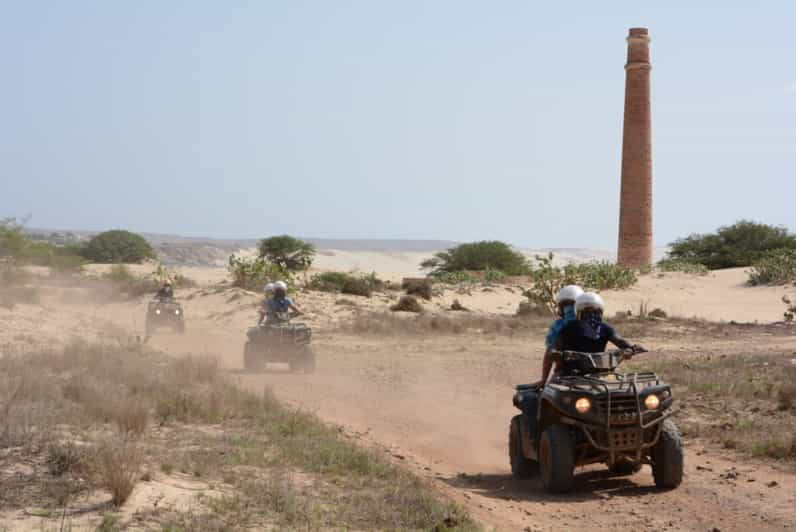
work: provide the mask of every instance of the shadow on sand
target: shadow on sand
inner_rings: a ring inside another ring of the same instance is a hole
[[[456,476],[440,479],[449,485],[458,489],[467,490],[482,496],[497,499],[530,502],[585,502],[616,497],[638,497],[660,490],[654,486],[638,484],[634,479],[640,480],[644,476],[618,476],[607,470],[589,470],[576,475],[573,490],[566,494],[550,494],[544,491],[541,479],[538,475],[528,479],[517,479],[509,474],[460,474]]]

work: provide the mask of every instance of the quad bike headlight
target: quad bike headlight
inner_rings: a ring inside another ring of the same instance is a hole
[[[180,313],[179,309],[175,309],[175,315],[179,315]]]
[[[656,394],[650,394],[645,398],[644,403],[645,408],[649,410],[656,410],[660,405],[660,400]]]
[[[155,312],[158,316],[161,312],[160,309],[156,309]]]
[[[578,413],[583,414],[587,413],[591,408],[591,401],[585,397],[580,397],[575,403],[575,408]]]

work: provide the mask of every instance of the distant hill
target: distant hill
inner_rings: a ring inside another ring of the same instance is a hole
[[[259,239],[244,238],[236,239],[222,239],[202,237],[189,237],[178,235],[155,233],[141,233],[156,250],[161,260],[168,265],[203,266],[225,266],[231,253],[251,254],[256,247]],[[337,252],[350,256],[355,253],[363,253],[362,261],[350,258],[356,264],[362,263],[360,267],[367,269],[365,262],[374,259],[373,253],[396,254],[421,254],[429,256],[435,252],[455,246],[458,242],[446,240],[412,239],[340,239],[302,238],[314,245],[323,255],[330,256]],[[584,262],[595,260],[615,260],[616,251],[579,248],[517,248],[531,258],[536,254],[545,255],[553,251],[557,263]],[[98,231],[60,230],[32,228],[26,230],[41,239],[47,239],[57,243],[81,241],[92,237]],[[654,250],[654,257],[656,261],[663,257],[667,248],[661,247]]]

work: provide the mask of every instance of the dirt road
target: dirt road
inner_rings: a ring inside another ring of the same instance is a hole
[[[688,442],[686,479],[680,489],[666,493],[655,489],[648,467],[633,477],[611,477],[602,466],[588,467],[579,473],[575,492],[566,496],[546,496],[538,480],[518,481],[510,476],[506,444],[508,419],[516,412],[511,404],[512,386],[519,381],[529,381],[538,371],[539,359],[529,355],[529,346],[541,344],[540,335],[517,337],[471,335],[430,338],[377,338],[321,333],[316,340],[320,368],[315,375],[293,375],[278,367],[256,375],[240,373],[240,338],[208,335],[200,341],[209,352],[217,341],[225,363],[248,389],[259,391],[266,385],[295,406],[313,411],[371,445],[382,447],[470,510],[481,521],[497,530],[674,530],[796,530],[796,478],[791,467],[755,462],[697,442]],[[168,349],[185,347],[181,343],[162,338],[156,341]],[[781,348],[794,350],[796,343],[788,339]]]
[[[364,443],[387,450],[394,458],[428,479],[488,526],[500,530],[651,530],[740,531],[796,530],[796,476],[791,465],[753,461],[698,441],[686,441],[686,477],[681,488],[666,493],[655,489],[648,468],[633,477],[612,477],[601,467],[590,467],[578,472],[575,492],[565,496],[544,495],[538,480],[516,481],[510,476],[506,446],[508,421],[515,412],[511,402],[514,384],[537,378],[542,329],[515,336],[480,334],[425,336],[360,337],[321,329],[314,340],[318,355],[318,371],[311,375],[293,375],[278,367],[254,375],[240,372],[244,328],[251,320],[251,307],[220,308],[217,301],[211,305],[192,304],[187,335],[160,334],[150,339],[153,346],[173,353],[202,352],[218,354],[223,365],[247,388],[258,392],[266,386],[297,407],[310,410]],[[107,320],[130,330],[141,322],[143,303],[119,303],[101,306],[68,305],[60,298],[57,308],[45,309],[50,320],[59,328]],[[724,353],[753,352],[756,348],[796,353],[796,337],[761,338],[743,337],[725,339],[713,348]],[[687,346],[684,338],[643,339],[649,348],[663,347],[656,357],[679,353]]]

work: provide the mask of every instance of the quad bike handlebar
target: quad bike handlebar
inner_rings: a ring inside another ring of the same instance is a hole
[[[550,355],[553,361],[558,365],[564,364],[577,366],[581,372],[586,372],[590,370],[599,371],[609,371],[614,369],[623,361],[631,358],[635,355],[647,352],[648,350],[638,345],[634,345],[628,348],[617,349],[594,353],[589,353],[569,350],[551,351]]]

